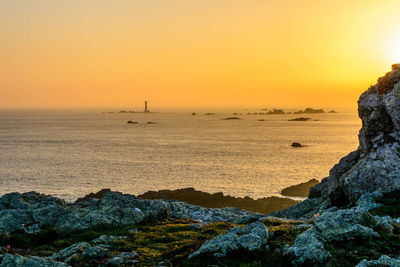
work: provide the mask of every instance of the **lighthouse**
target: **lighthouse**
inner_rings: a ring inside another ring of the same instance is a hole
[[[148,103],[149,102],[145,101],[145,108],[144,112],[146,113],[150,112],[148,110]]]

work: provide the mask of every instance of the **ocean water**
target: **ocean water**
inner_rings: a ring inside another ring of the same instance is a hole
[[[283,188],[315,178],[319,180],[327,176],[329,170],[339,159],[358,147],[357,135],[361,125],[355,110],[347,110],[334,114],[268,115],[239,115],[240,120],[222,120],[233,115],[227,112],[209,116],[200,113],[193,117],[190,112],[173,112],[122,114],[103,113],[96,110],[86,111],[71,111],[0,111],[0,193],[36,191],[60,197],[70,201],[89,193],[105,188],[109,188],[127,193],[140,194],[149,190],[172,189],[190,187],[210,193],[221,192],[234,196],[248,196],[255,198],[278,196]],[[301,116],[309,117],[319,121],[289,122],[288,119]],[[307,145],[302,148],[291,148],[292,141]],[[127,124],[127,120],[138,121],[138,124]],[[147,124],[148,120],[157,124]]]

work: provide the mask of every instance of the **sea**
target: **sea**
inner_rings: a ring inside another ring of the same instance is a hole
[[[259,114],[260,110],[244,110],[219,111],[207,110],[215,115],[205,115],[204,111],[192,115],[193,110],[168,110],[151,113],[122,113],[106,110],[0,110],[0,195],[12,192],[22,192],[35,191],[72,201],[89,193],[105,188],[138,195],[150,190],[175,189],[191,187],[209,193],[222,192],[229,196],[259,198],[279,195],[282,189],[314,178],[320,180],[328,175],[329,171],[341,158],[358,147],[357,135],[361,125],[356,109],[340,110],[336,113],[271,115]],[[310,117],[312,121],[287,121],[297,117]],[[305,147],[295,148],[290,145],[294,142],[300,142]],[[223,120],[233,116],[241,118],[237,120]],[[138,123],[128,124],[128,120]]]

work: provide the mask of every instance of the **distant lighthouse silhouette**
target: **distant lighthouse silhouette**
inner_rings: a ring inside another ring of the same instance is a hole
[[[144,112],[147,113],[149,112],[148,107],[148,103],[149,102],[145,101],[145,108]]]

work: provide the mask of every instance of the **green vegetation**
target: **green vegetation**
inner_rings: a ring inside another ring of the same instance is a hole
[[[388,215],[394,218],[400,217],[400,190],[396,190],[391,192],[383,194],[384,195],[376,199],[376,202],[382,204],[382,206],[374,209],[370,213],[374,215],[384,216]]]
[[[36,234],[28,234],[20,230],[8,235],[4,234],[0,235],[0,246],[11,246],[10,253],[16,253],[26,256],[32,255],[39,256],[48,256],[68,246],[82,241],[89,242],[101,235],[123,235],[128,237],[127,239],[114,241],[109,244],[112,256],[124,251],[133,251],[138,252],[139,266],[157,265],[160,261],[168,259],[172,266],[203,266],[209,264],[218,264],[222,266],[288,266],[292,258],[283,255],[283,247],[287,244],[292,245],[296,236],[305,230],[293,227],[301,222],[293,221],[284,222],[277,220],[267,220],[263,222],[273,235],[268,244],[268,248],[254,252],[244,251],[237,251],[227,257],[220,259],[214,257],[202,256],[189,262],[185,259],[206,241],[218,235],[222,234],[228,229],[236,226],[226,222],[214,223],[201,226],[191,220],[165,220],[150,224],[142,225],[131,225],[118,227],[98,226],[83,230],[65,231],[55,228],[44,229]],[[96,266],[100,263],[104,263],[106,259],[90,259],[78,257],[68,263],[74,266]]]
[[[176,265],[190,254],[196,250],[206,241],[224,232],[234,226],[229,223],[223,222],[210,224],[200,227],[195,222],[187,220],[168,220],[147,225],[131,225],[118,227],[98,226],[83,230],[65,231],[55,228],[50,228],[41,230],[36,234],[27,234],[22,231],[17,231],[10,234],[0,234],[0,246],[11,245],[10,253],[16,253],[26,256],[32,255],[39,256],[48,256],[58,251],[75,243],[84,241],[89,242],[101,235],[124,235],[129,239],[110,242],[112,255],[126,251],[134,251],[139,253],[140,265],[155,265],[164,259],[169,259],[172,264]],[[101,262],[94,260],[78,258],[69,263],[76,266],[96,266]],[[128,231],[134,229],[134,232]]]
[[[391,223],[394,229],[392,233],[386,229],[380,228],[373,229],[379,233],[379,237],[369,240],[353,240],[338,242],[332,242],[324,246],[332,255],[327,266],[346,266],[355,265],[363,259],[374,260],[378,259],[382,255],[387,255],[391,257],[397,257],[400,250],[400,224],[395,223]],[[383,205],[370,211],[371,215],[398,217],[400,217],[400,190],[397,190],[384,194],[375,200],[378,203]]]
[[[391,257],[397,257],[400,250],[400,225],[393,223],[394,230],[393,233],[388,233],[379,229],[374,229],[381,235],[377,238],[374,238],[370,240],[351,240],[332,242],[325,245],[325,249],[332,254],[326,266],[353,266],[360,262],[362,259],[373,260],[377,260],[382,255],[387,255]]]

